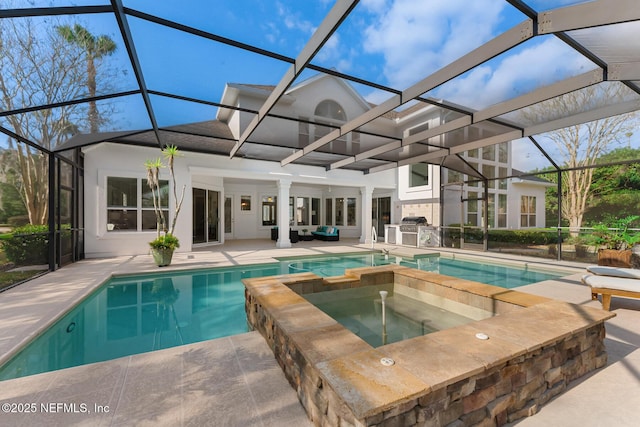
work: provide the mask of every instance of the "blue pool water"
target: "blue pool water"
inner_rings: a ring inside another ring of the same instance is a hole
[[[8,379],[150,351],[242,333],[248,331],[244,307],[244,287],[241,280],[245,278],[310,271],[324,277],[342,275],[345,269],[393,263],[510,288],[553,278],[561,275],[506,267],[433,257],[411,260],[377,254],[319,257],[283,260],[278,263],[125,277],[110,280],[36,339],[0,369],[0,380]]]

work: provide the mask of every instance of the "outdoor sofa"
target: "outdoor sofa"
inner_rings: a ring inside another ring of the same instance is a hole
[[[335,227],[329,226],[319,226],[316,230],[311,232],[315,239],[327,241],[339,241],[339,229]]]

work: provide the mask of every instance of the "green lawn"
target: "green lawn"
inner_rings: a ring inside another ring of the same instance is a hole
[[[47,270],[15,271],[17,272],[2,271],[4,266],[6,268],[7,264],[10,264],[5,255],[3,251],[0,248],[0,291],[4,289],[22,281],[27,280],[31,278],[40,274]]]
[[[14,284],[28,279],[40,274],[44,271],[38,270],[31,270],[33,271],[13,272],[0,272],[0,291]]]

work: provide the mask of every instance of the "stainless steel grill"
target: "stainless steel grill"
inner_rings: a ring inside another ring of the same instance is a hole
[[[423,216],[412,216],[410,217],[404,217],[402,220],[399,228],[402,233],[418,233],[418,226],[427,226],[428,224],[427,219]]]

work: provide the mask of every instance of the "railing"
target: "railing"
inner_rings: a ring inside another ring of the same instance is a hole
[[[377,243],[377,232],[375,227],[376,226],[372,227],[372,235],[371,246],[372,250],[374,248],[374,244]]]

